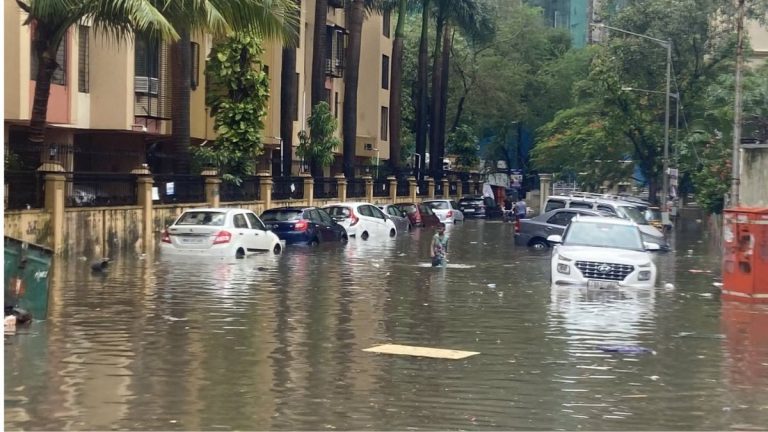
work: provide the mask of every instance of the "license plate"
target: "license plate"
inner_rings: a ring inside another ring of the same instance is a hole
[[[185,237],[180,238],[182,244],[202,244],[204,240],[203,238]]]
[[[463,212],[468,213],[474,212],[476,210],[468,208],[466,209],[464,209]]]
[[[618,287],[618,283],[614,281],[592,280],[588,280],[587,285],[588,288],[599,289],[612,289]]]

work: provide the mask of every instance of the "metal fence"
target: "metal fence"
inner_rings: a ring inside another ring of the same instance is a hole
[[[334,178],[315,178],[314,181],[314,198],[319,199],[338,198],[338,180]]]
[[[435,185],[435,196],[438,197],[442,197],[443,195],[443,183],[441,182],[436,182]]]
[[[410,182],[407,180],[401,180],[403,179],[397,181],[397,196],[409,196],[410,194]]]
[[[427,196],[429,192],[428,187],[428,183],[426,180],[422,180],[417,183],[417,196]]]
[[[348,184],[347,197],[358,198],[365,197],[365,181],[362,179],[356,178],[348,180]]]
[[[197,175],[167,174],[156,174],[154,177],[154,185],[157,189],[157,197],[161,204],[176,203],[201,203],[206,202],[204,177]]]
[[[4,174],[5,184],[6,209],[14,210],[23,209],[42,208],[44,201],[44,181],[43,174],[35,170],[15,171],[10,171],[6,170]]]
[[[472,187],[472,183],[468,181],[462,181],[462,190],[465,195],[471,195],[475,194],[475,192]]]
[[[226,182],[222,182],[220,186],[220,198],[222,202],[241,201],[253,201],[260,200],[260,178],[257,176],[250,176],[242,179],[241,185]]]
[[[388,180],[384,179],[378,179],[374,180],[373,187],[373,196],[378,197],[388,197],[390,194],[390,184]]]
[[[456,181],[452,181],[450,182],[449,183],[449,195],[456,195],[458,191],[458,182]]]
[[[282,178],[278,177],[273,179],[272,198],[273,200],[304,199],[304,177],[284,177]]]
[[[71,207],[137,205],[136,175],[121,173],[74,172],[66,174],[67,180],[71,180],[72,186],[66,185],[66,205]]]

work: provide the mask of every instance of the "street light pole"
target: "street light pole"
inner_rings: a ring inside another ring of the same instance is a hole
[[[668,206],[669,180],[668,176],[669,162],[669,123],[671,72],[671,52],[672,44],[671,40],[664,40],[625,30],[599,23],[591,25],[608,29],[635,36],[653,41],[666,48],[667,52],[666,79],[666,85],[665,98],[666,96],[665,111],[664,146],[663,170],[662,201],[661,208],[663,212],[668,212]]]

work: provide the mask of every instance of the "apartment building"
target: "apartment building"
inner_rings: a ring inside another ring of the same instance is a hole
[[[4,2],[5,70],[5,107],[4,140],[7,150],[19,156],[25,167],[35,167],[43,160],[59,160],[66,171],[127,172],[144,163],[149,163],[154,171],[167,170],[174,155],[170,145],[171,121],[171,71],[173,67],[168,44],[150,43],[139,38],[117,42],[94,33],[86,22],[70,29],[57,55],[60,67],[54,75],[50,93],[46,145],[41,149],[30,149],[25,142],[35,86],[30,27],[23,25],[25,15],[14,2]],[[374,15],[367,18],[363,26],[357,117],[358,131],[356,162],[361,164],[371,159],[387,160],[389,156],[388,128],[389,76],[391,45],[389,16]],[[330,107],[339,120],[338,137],[343,123],[345,56],[348,35],[343,0],[329,1],[327,27],[328,47],[325,87]],[[216,139],[213,122],[205,103],[205,62],[213,43],[211,35],[192,35],[191,135],[193,146]],[[280,158],[280,101],[282,46],[280,42],[266,41],[263,64],[270,78],[270,97],[263,136],[265,151],[257,165],[260,170],[279,166],[272,158]],[[315,1],[301,1],[300,39],[297,47],[298,109],[294,119],[294,138],[306,125],[306,118],[310,113],[311,67]],[[341,145],[336,164],[326,171],[328,176],[341,172]]]

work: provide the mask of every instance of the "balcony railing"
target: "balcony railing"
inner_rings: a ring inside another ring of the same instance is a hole
[[[337,179],[333,178],[315,178],[314,181],[314,199],[319,199],[338,198],[338,183]]]
[[[365,197],[365,180],[356,178],[354,179],[349,179],[348,184],[347,197],[356,198],[360,198]]]
[[[273,200],[304,199],[304,177],[278,177],[273,179],[272,198]]]
[[[326,75],[328,75],[337,78],[342,78],[344,74],[344,70],[345,66],[342,59],[334,58],[326,58]]]
[[[220,198],[222,202],[243,201],[253,201],[260,200],[260,179],[256,175],[243,178],[242,184],[238,185],[225,182],[221,183],[220,192]]]

